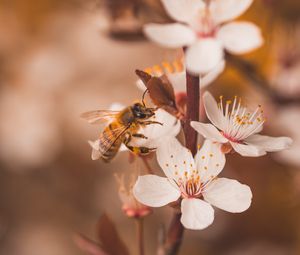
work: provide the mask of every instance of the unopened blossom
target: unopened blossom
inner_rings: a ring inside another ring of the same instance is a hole
[[[257,26],[250,22],[239,21],[235,22],[230,21],[239,16],[247,10],[254,0],[213,0],[209,1],[195,0],[161,0],[168,14],[178,23],[166,24],[149,24],[144,27],[145,34],[153,41],[165,47],[173,48],[186,47],[186,66],[188,71],[195,74],[203,74],[208,72],[217,66],[223,58],[224,50],[234,54],[242,54],[247,53],[261,46],[263,42],[260,30]]]
[[[152,67],[146,68],[144,71],[153,76],[160,77],[166,75],[168,79],[172,85],[174,89],[175,94],[182,92],[186,92],[186,70],[182,60],[178,60],[171,63],[166,61],[159,65],[155,65]],[[210,84],[224,71],[225,67],[225,62],[223,59],[219,64],[209,72],[199,79],[199,84],[200,88],[204,88]],[[139,79],[137,83],[138,88],[144,91],[146,88],[143,82]]]
[[[205,92],[203,96],[205,110],[208,118],[212,124],[197,122],[192,120],[191,125],[195,130],[206,138],[218,143],[222,144],[222,148],[223,152],[228,152],[232,149],[243,156],[249,156],[253,157],[265,155],[268,152],[280,151],[289,148],[293,141],[288,137],[272,137],[257,134],[263,129],[263,126],[265,120],[261,106],[259,105],[254,112],[249,111],[246,107],[242,106],[241,101],[235,97],[233,101],[227,100],[224,107],[222,95],[220,98],[220,103],[218,104],[209,92]]]
[[[163,125],[157,124],[151,124],[140,128],[138,132],[139,134],[143,134],[147,138],[140,138],[132,137],[131,142],[128,144],[132,146],[152,148],[157,148],[162,141],[166,138],[171,137],[176,137],[180,131],[181,127],[180,121],[179,121],[173,116],[167,112],[161,109],[158,109],[153,117],[149,119],[155,121],[159,122]],[[98,139],[94,141],[89,141],[89,143],[92,148],[92,154],[91,156],[92,160],[98,160],[101,156],[99,149],[100,140]],[[118,104],[113,104],[110,109],[113,110],[122,110],[125,106]],[[128,151],[127,147],[123,143],[119,151]]]
[[[181,205],[181,222],[187,229],[203,229],[209,226],[214,220],[214,210],[212,205],[229,212],[236,213],[242,212],[249,208],[253,196],[249,187],[231,179],[217,177],[222,170],[225,164],[225,159],[224,154],[220,152],[220,145],[207,140],[194,158],[189,150],[181,145],[176,138],[169,138],[157,149],[157,159],[166,177],[162,177],[154,175],[147,175],[139,177],[133,189],[133,193],[138,201],[151,207],[160,207],[175,201],[179,201]]]
[[[132,191],[133,187],[134,184],[137,178],[137,175],[133,174],[132,174],[130,182],[126,186],[125,178],[124,174],[120,176],[116,175],[115,176],[118,183],[118,191],[119,197],[122,203],[122,209],[127,216],[129,217],[133,217],[138,218],[143,217],[151,213],[151,209],[149,207],[142,204],[137,201],[134,196]]]

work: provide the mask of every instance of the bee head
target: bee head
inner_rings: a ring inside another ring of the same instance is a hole
[[[147,119],[151,117],[155,114],[155,109],[151,108],[147,108],[147,107],[140,103],[135,103],[132,107],[132,111],[135,117],[141,119]]]

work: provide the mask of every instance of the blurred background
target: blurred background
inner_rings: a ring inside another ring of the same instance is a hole
[[[159,0],[38,0],[0,0],[0,255],[85,255],[73,242],[74,233],[82,233],[96,241],[96,225],[101,214],[106,211],[115,223],[122,238],[128,246],[132,254],[137,254],[134,222],[123,214],[113,173],[124,173],[129,175],[132,167],[125,152],[121,154],[109,165],[89,159],[91,150],[87,142],[97,138],[99,127],[89,125],[79,118],[80,113],[94,109],[106,109],[114,102],[129,104],[141,97],[141,91],[136,88],[134,71],[158,64],[165,60],[174,60],[180,53],[161,48],[146,40],[141,33],[142,24],[150,22],[169,22]],[[267,117],[264,133],[276,136],[287,135],[294,139],[293,147],[287,151],[272,154],[259,158],[243,158],[237,155],[229,155],[225,171],[225,176],[237,179],[251,187],[254,195],[253,204],[246,213],[234,215],[216,209],[215,224],[203,231],[186,231],[180,255],[292,255],[300,254],[300,88],[300,5],[298,0],[255,0],[253,5],[242,18],[252,21],[262,27],[266,45],[241,59],[256,66],[254,74],[240,64],[228,61],[225,72],[207,88],[216,96],[222,94],[229,97],[238,94],[250,104],[262,104]],[[159,208],[145,220],[147,254],[155,254],[158,227],[170,218],[171,208]],[[152,167],[160,171],[154,159]]]

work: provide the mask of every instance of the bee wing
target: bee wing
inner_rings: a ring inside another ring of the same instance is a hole
[[[120,113],[120,111],[102,110],[94,110],[96,111],[91,111],[85,112],[80,115],[80,117],[86,120],[91,124],[98,124],[111,121]]]
[[[126,125],[128,126],[123,126],[116,128],[110,130],[110,132],[103,132],[100,134],[99,141],[99,149],[101,153],[101,154],[105,154],[113,145],[121,136],[125,134],[125,132],[129,129],[130,125]]]

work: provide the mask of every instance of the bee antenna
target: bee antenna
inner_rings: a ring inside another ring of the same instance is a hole
[[[142,102],[145,107],[145,101],[144,103],[145,96],[148,91],[148,89],[146,89],[143,94],[142,98]]]

